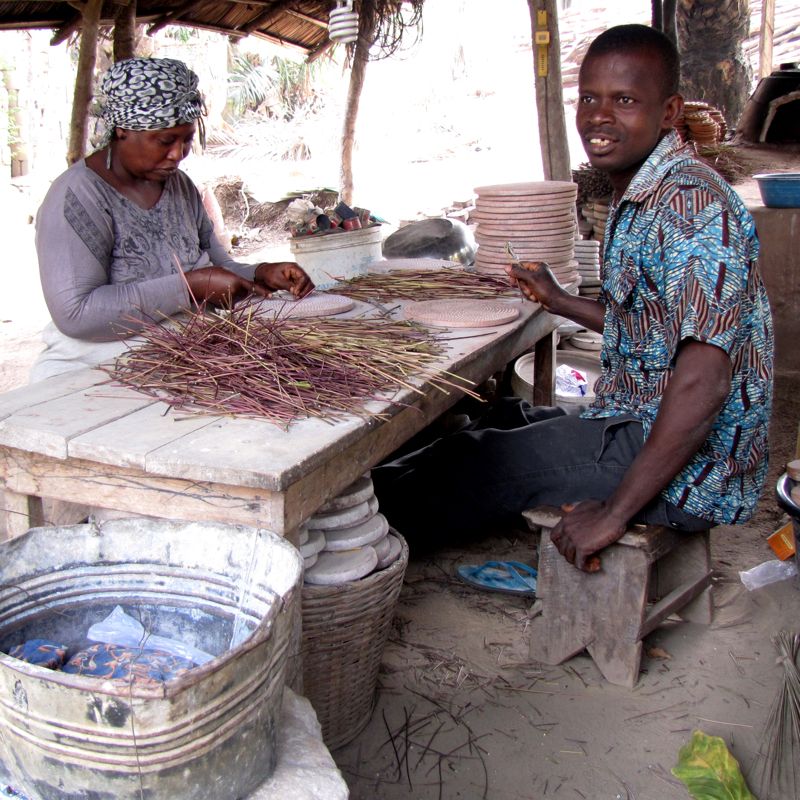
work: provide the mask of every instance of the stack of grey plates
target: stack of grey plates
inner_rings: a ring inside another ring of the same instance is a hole
[[[607,219],[608,219],[611,199],[610,197],[604,197],[602,198],[590,198],[585,202],[581,208],[581,216],[592,224],[592,238],[602,241],[604,236]]]
[[[542,261],[547,263],[563,287],[576,284],[578,280],[573,245],[575,240],[577,184],[564,181],[540,181],[536,182],[503,184],[477,187],[475,209],[469,220],[477,222],[475,237],[479,245],[474,266],[477,272],[505,275],[505,267],[512,261],[506,249],[509,242],[520,261]]]
[[[305,562],[305,581],[310,584],[331,585],[359,579],[378,569],[383,569],[395,561],[401,552],[401,541],[389,531],[389,525],[384,515],[379,512],[371,478],[368,472],[336,497],[331,500],[309,519],[301,529],[300,550]]]
[[[599,296],[601,283],[600,276],[600,259],[599,255],[600,241],[592,239],[582,239],[575,242],[575,253],[578,264],[577,270],[581,280],[579,291],[580,295],[595,297]]]

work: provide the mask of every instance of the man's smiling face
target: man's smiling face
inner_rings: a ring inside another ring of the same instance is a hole
[[[579,77],[579,95],[576,119],[577,128],[592,166],[607,173],[618,196],[622,194],[630,181],[667,131],[672,127],[682,108],[680,95],[667,95],[662,65],[658,57],[641,50],[633,50],[625,53],[617,52],[587,56],[581,67]]]

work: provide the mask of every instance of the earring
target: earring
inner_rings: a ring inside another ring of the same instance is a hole
[[[112,162],[112,150],[110,142],[107,148],[106,163],[106,167],[109,172],[111,170]]]

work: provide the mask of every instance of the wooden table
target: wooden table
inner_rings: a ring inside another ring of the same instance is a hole
[[[110,384],[104,371],[84,369],[0,395],[0,477],[5,484],[7,537],[18,536],[41,521],[41,497],[47,497],[159,518],[219,521],[265,527],[293,540],[298,526],[324,504],[454,404],[462,396],[460,392],[444,393],[425,385],[421,396],[405,389],[397,394],[395,405],[371,403],[367,408],[388,412],[389,419],[352,417],[333,424],[316,418],[293,423],[287,431],[265,421],[173,412],[163,403],[135,391]],[[442,336],[450,340],[441,366],[479,385],[520,354],[535,348],[539,370],[534,399],[539,403],[553,402],[553,332],[558,320],[530,302],[519,302],[521,313],[515,322],[489,329],[443,331]]]

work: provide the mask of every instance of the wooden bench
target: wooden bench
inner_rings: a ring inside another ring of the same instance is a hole
[[[584,573],[568,563],[550,541],[550,532],[561,518],[563,512],[551,507],[539,507],[522,513],[531,529],[541,531],[537,591],[543,611],[532,623],[530,651],[532,659],[551,665],[560,664],[586,649],[605,678],[611,683],[632,688],[638,680],[642,650],[642,639],[670,615],[677,612],[684,620],[708,624],[712,621],[709,532],[687,533],[664,527],[639,525],[631,526],[620,540],[602,551],[602,567],[598,573]]]

